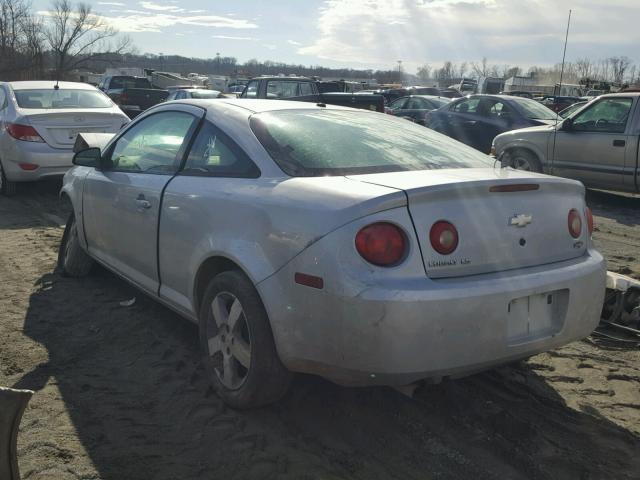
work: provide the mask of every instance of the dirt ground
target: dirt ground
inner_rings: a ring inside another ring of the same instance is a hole
[[[298,376],[290,393],[275,406],[242,413],[225,407],[208,385],[198,357],[196,327],[138,293],[102,268],[83,280],[66,279],[53,272],[66,211],[56,198],[57,183],[26,186],[14,199],[0,198],[0,384],[37,391],[24,415],[19,440],[19,461],[23,479],[363,479],[640,479],[640,352],[637,345],[622,346],[590,338],[520,363],[463,379],[425,387],[412,400],[388,388],[347,389],[314,377]],[[610,263],[610,269],[640,278],[640,198],[590,191],[588,199],[596,215],[595,241]],[[137,296],[135,305],[123,308],[118,302]]]

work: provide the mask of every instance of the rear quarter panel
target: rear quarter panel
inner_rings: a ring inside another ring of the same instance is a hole
[[[321,238],[342,225],[373,212],[406,205],[406,198],[401,191],[375,185],[367,185],[340,177],[274,179],[265,177],[257,179],[185,176],[177,176],[167,186],[163,199],[159,230],[159,267],[162,286],[160,294],[187,311],[195,313],[197,309],[194,298],[195,280],[200,266],[210,257],[223,257],[236,263],[255,284],[272,275],[287,262]]]

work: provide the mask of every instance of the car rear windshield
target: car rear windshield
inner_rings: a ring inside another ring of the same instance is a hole
[[[24,109],[62,109],[85,108],[108,108],[112,106],[112,102],[107,96],[100,92],[95,90],[69,89],[51,89],[15,90],[14,92],[18,106]]]
[[[338,110],[282,110],[252,115],[250,125],[255,135],[274,160],[290,176],[320,176],[453,168],[492,167],[492,159],[469,147],[419,125],[388,115],[362,111]]]
[[[557,117],[556,113],[545,106],[534,100],[522,97],[513,97],[511,100],[519,106],[525,116],[530,119],[551,120],[555,120]]]
[[[221,95],[219,91],[211,90],[210,91],[204,90],[194,90],[192,91],[191,92],[191,98],[198,99],[206,99],[217,98]]]

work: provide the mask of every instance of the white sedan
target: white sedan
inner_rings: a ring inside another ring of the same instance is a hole
[[[33,181],[49,176],[57,175],[62,176],[72,165],[72,149],[78,132],[115,133],[130,120],[103,92],[85,83],[45,81],[19,81],[15,82],[0,83],[0,193],[11,195],[15,192],[17,182]]]
[[[491,158],[436,132],[388,115],[321,104],[266,100],[219,99],[170,102],[154,107],[137,118],[105,146],[79,152],[64,180],[63,193],[73,206],[60,250],[60,268],[70,276],[86,276],[95,260],[200,326],[202,357],[217,391],[230,406],[249,407],[276,401],[286,390],[292,371],[316,374],[345,385],[405,385],[426,378],[454,377],[535,354],[587,336],[598,323],[605,290],[605,262],[591,244],[592,216],[584,201],[584,188],[578,181],[495,167]]]

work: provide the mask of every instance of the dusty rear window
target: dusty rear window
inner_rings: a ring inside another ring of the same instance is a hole
[[[471,168],[492,167],[493,159],[452,139],[421,126],[393,116],[354,110],[283,110],[252,115],[250,124],[255,135],[277,164],[290,176],[306,176],[364,174],[368,173],[455,168]]]

